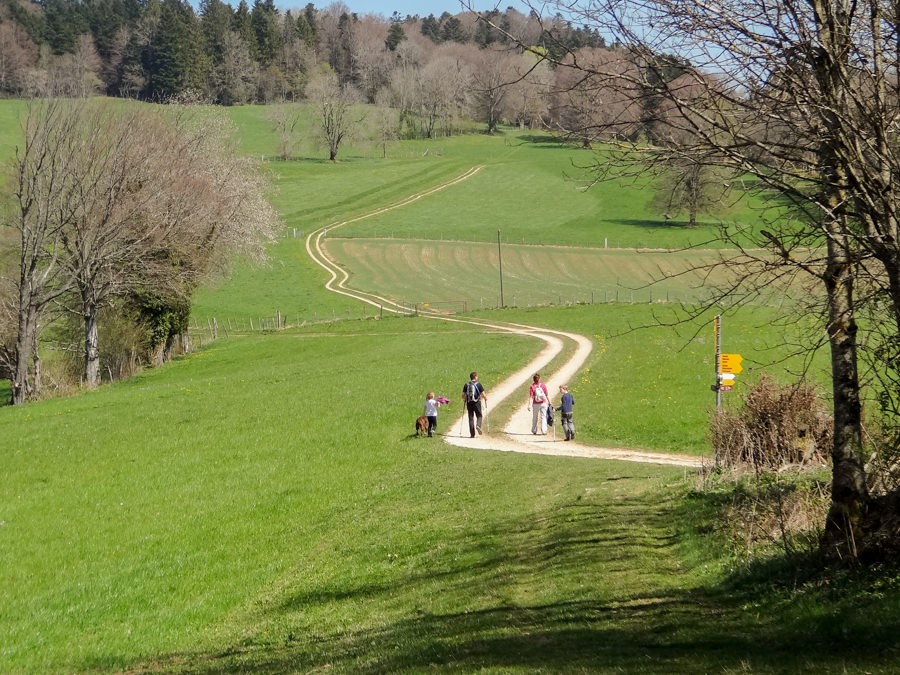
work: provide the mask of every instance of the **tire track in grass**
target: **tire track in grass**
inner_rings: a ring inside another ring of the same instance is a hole
[[[533,373],[542,371],[562,351],[567,342],[575,344],[574,353],[544,381],[551,392],[574,377],[586,361],[592,350],[592,342],[586,337],[578,334],[519,324],[452,317],[430,310],[418,309],[420,316],[532,337],[543,341],[546,345],[535,358],[487,391],[491,408],[518,393],[524,400],[503,424],[500,435],[490,429],[490,410],[485,406],[485,435],[470,438],[465,413],[456,418],[443,438],[447,443],[464,448],[576,457],[614,459],[628,461],[665,464],[696,468],[705,464],[702,458],[673,454],[634,450],[595,447],[576,442],[562,442],[556,439],[554,426],[552,436],[533,436],[530,431],[531,415],[527,410],[526,393]],[[331,275],[324,287],[330,291],[366,303],[392,313],[411,314],[415,309],[377,294],[352,288],[348,285],[350,274],[325,252],[322,243],[330,230],[403,207],[464,181],[477,174],[484,166],[474,166],[457,177],[380,208],[347,220],[334,222],[311,232],[306,239],[306,250],[311,259]]]

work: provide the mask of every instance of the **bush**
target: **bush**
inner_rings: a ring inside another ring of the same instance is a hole
[[[814,554],[819,548],[819,540],[830,500],[828,479],[814,474],[783,474],[769,472],[752,477],[724,477],[708,476],[705,480],[704,492],[718,502],[718,517],[714,519],[714,528],[721,533],[729,545],[731,554],[740,560],[748,561],[764,559],[774,554]]]
[[[813,387],[805,383],[781,387],[765,374],[743,399],[740,409],[735,412],[724,410],[715,411],[710,423],[711,440],[715,453],[716,465],[725,468],[751,467],[756,470],[775,470],[790,466],[820,466],[826,463],[830,452],[833,428],[832,419],[820,401]]]

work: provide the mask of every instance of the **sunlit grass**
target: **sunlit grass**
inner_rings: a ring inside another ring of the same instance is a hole
[[[344,263],[371,244],[369,260],[355,270],[354,282],[414,299],[497,293],[493,272],[485,266],[500,228],[509,252],[507,293],[523,294],[532,255],[541,267],[531,280],[562,303],[594,273],[581,246],[602,250],[621,290],[637,282],[647,258],[604,247],[682,246],[712,233],[712,223],[692,231],[658,222],[641,190],[627,186],[584,193],[561,178],[584,153],[551,145],[525,146],[512,134],[394,145],[386,158],[352,150],[336,165],[302,153],[300,161],[266,163],[279,187],[273,196],[286,224],[267,268],[239,267],[227,281],[198,293],[194,319],[246,319],[280,312],[295,324],[336,317],[345,320],[274,333],[221,339],[196,354],[122,383],[74,397],[0,409],[0,585],[0,670],[7,672],[151,671],[184,672],[684,672],[893,672],[897,650],[898,587],[888,577],[843,597],[789,581],[778,587],[763,565],[756,578],[732,576],[733,564],[708,525],[718,515],[713,502],[688,493],[690,473],[675,467],[468,451],[411,435],[426,390],[449,396],[454,404],[440,411],[439,432],[446,433],[459,408],[455,396],[470,370],[477,369],[489,389],[541,349],[538,341],[425,318],[363,319],[360,304],[323,291],[325,273],[309,262],[301,235],[334,222],[349,220],[484,164],[478,178],[377,219],[366,219],[335,232],[330,244]],[[631,329],[660,319],[660,305],[613,303],[590,305],[493,311],[478,316],[583,333],[596,344],[590,360],[572,381],[580,440],[602,445],[707,455],[706,419],[713,405],[713,335],[709,324]],[[753,309],[725,318],[723,350],[742,353],[745,369],[726,405],[763,371],[786,375],[805,370],[782,346],[821,328],[805,324],[774,325],[772,310]],[[272,158],[275,144],[262,107],[232,108],[246,151]],[[449,240],[471,240],[456,266],[428,271],[426,252]],[[348,235],[408,238],[405,262],[390,252],[397,242],[338,242]],[[576,247],[566,252],[536,243]]]

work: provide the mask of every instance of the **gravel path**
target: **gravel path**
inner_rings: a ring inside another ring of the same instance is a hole
[[[544,436],[531,435],[531,413],[527,409],[528,386],[534,373],[541,372],[552,398],[556,400],[559,385],[569,383],[584,364],[592,349],[592,344],[588,338],[577,334],[524,325],[464,319],[420,311],[420,315],[438,320],[459,322],[522,335],[529,335],[544,341],[546,346],[533,360],[498,384],[485,384],[489,405],[484,426],[486,434],[470,439],[467,425],[462,416],[456,418],[443,438],[446,443],[470,449],[541,454],[573,457],[600,458],[700,468],[705,463],[701,457],[625,449],[602,448],[559,439],[551,432]],[[329,230],[401,207],[467,179],[478,172],[482,167],[473,167],[456,178],[351,220],[329,224],[309,234],[306,241],[306,249],[312,260],[329,272],[331,277],[325,286],[328,290],[379,307],[384,311],[409,314],[412,309],[376,294],[347,287],[348,274],[328,256],[321,243]],[[502,420],[498,431],[497,420],[491,419],[491,409],[511,396],[521,396],[521,403],[508,420]],[[560,368],[548,374],[545,367],[564,349],[565,340],[577,344],[574,353]],[[576,431],[578,423],[577,404],[575,410]],[[561,428],[558,419],[555,427]]]
[[[565,339],[574,341],[577,347],[572,356],[557,370],[541,377],[547,385],[553,400],[558,400],[558,385],[569,383],[584,364],[592,349],[591,341],[582,335],[521,325],[489,324],[491,328],[534,336],[545,341],[546,346],[532,361],[497,385],[486,389],[489,405],[484,426],[486,434],[470,438],[465,414],[456,418],[443,437],[445,442],[463,448],[576,457],[613,459],[637,462],[654,463],[699,468],[703,466],[704,461],[701,457],[636,450],[604,448],[584,444],[576,440],[567,442],[548,430],[547,436],[531,434],[532,413],[527,410],[528,389],[534,372],[544,372],[546,366],[562,351]],[[521,403],[504,423],[500,432],[496,431],[496,420],[490,419],[491,409],[510,396],[521,396]],[[562,436],[558,415],[554,429]],[[578,427],[577,403],[576,398],[575,416],[576,432]]]

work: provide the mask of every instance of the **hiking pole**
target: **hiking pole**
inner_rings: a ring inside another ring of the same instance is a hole
[[[483,402],[484,410],[484,420],[486,428],[486,430],[489,434],[490,430],[489,420],[488,413],[487,402],[485,401]]]
[[[465,409],[460,420],[459,434],[459,438],[463,436],[463,427],[464,421],[467,415]]]

